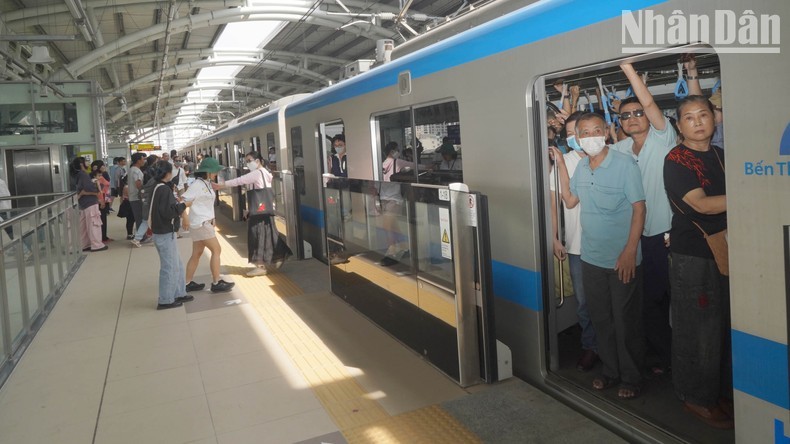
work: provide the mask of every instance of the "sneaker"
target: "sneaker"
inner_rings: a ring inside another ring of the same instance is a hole
[[[267,275],[268,273],[267,269],[264,267],[257,267],[246,273],[246,276],[250,277],[261,276]]]
[[[217,284],[212,284],[210,289],[212,293],[226,292],[230,291],[234,287],[235,283],[231,282],[227,282],[223,280],[219,280]]]
[[[137,241],[139,240],[133,238],[133,239],[130,240],[130,243],[136,247],[139,248],[142,246],[140,241]]]
[[[128,240],[130,240],[134,239],[134,234],[130,234],[126,236],[127,241]]]
[[[399,261],[391,257],[387,256],[386,255],[379,263],[379,265],[386,267],[388,267],[399,263]]]
[[[175,298],[175,302],[183,303],[192,301],[194,300],[194,296],[190,295],[185,295],[183,296],[182,296]]]
[[[97,249],[92,249],[89,251],[93,252],[97,252],[104,251],[108,249],[108,247],[109,246],[105,245],[101,248]]]
[[[204,289],[205,288],[205,284],[201,283],[200,284],[193,282],[195,281],[190,281],[186,286],[186,292],[200,291]]]
[[[148,237],[144,237],[140,242],[140,244],[148,244],[153,242],[153,237],[151,236],[146,236]]]
[[[157,306],[157,310],[161,310],[179,307],[183,305],[183,302],[180,302],[177,300],[172,303],[168,304],[158,304]]]

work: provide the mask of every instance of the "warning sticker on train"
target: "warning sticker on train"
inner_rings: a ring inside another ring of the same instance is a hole
[[[441,245],[441,253],[443,258],[452,259],[452,255],[451,238],[449,209],[445,208],[439,208],[440,235]]]

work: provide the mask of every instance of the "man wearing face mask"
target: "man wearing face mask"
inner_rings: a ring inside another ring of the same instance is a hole
[[[593,379],[593,389],[602,390],[619,383],[618,396],[622,399],[631,399],[640,395],[642,379],[640,367],[643,353],[643,338],[641,328],[642,300],[642,277],[640,241],[645,219],[645,195],[639,170],[633,159],[606,146],[607,125],[600,115],[588,112],[576,120],[576,134],[579,144],[589,157],[581,160],[572,179],[562,156],[554,155],[561,184],[561,196],[568,209],[581,205],[581,252],[583,285],[593,326],[597,337],[598,354],[603,364],[602,375]]]
[[[577,370],[584,372],[589,371],[598,360],[596,335],[590,319],[582,278],[581,248],[582,226],[581,228],[579,206],[572,208],[563,207],[564,222],[564,245],[559,237],[559,225],[556,206],[556,200],[552,196],[551,203],[552,209],[551,213],[554,238],[553,247],[555,257],[562,262],[568,259],[569,269],[575,297],[578,303],[576,312],[582,330],[581,339],[583,352],[577,363]],[[567,117],[564,124],[567,136],[566,140],[570,151],[564,155],[556,148],[551,149],[553,157],[562,157],[569,177],[573,177],[578,165],[587,155],[578,143],[576,136],[576,120],[585,113],[578,111]],[[552,168],[549,181],[550,189],[553,194],[557,192],[555,184],[555,172]]]
[[[348,177],[348,176],[345,141],[344,135],[340,134],[334,136],[332,141],[336,154],[331,159],[331,174],[337,177]]]
[[[629,80],[635,96],[622,101],[619,110],[623,129],[629,137],[613,145],[612,149],[633,157],[640,169],[648,210],[641,239],[641,244],[644,260],[644,295],[642,316],[647,343],[651,352],[658,359],[651,364],[653,374],[659,375],[668,371],[671,363],[671,328],[669,322],[669,307],[670,303],[668,234],[670,230],[672,215],[664,184],[663,170],[664,160],[669,151],[677,145],[677,134],[673,126],[657,105],[648,89],[631,64],[625,63],[621,68]]]

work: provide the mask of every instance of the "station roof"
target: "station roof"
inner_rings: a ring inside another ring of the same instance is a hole
[[[341,79],[346,65],[360,59],[375,59],[376,40],[392,38],[397,46],[492,0],[224,0],[0,0],[0,80],[28,80],[46,84],[75,79],[97,81],[103,92],[109,141],[122,142],[169,139],[170,147],[177,148],[196,135],[287,95],[313,92]],[[34,53],[40,57],[43,45],[53,60],[48,63],[30,63]]]

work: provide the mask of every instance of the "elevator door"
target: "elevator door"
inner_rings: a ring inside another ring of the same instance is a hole
[[[43,194],[53,193],[52,173],[50,153],[50,148],[36,149],[8,150],[8,164],[12,167],[8,169],[9,188],[12,195],[17,196]],[[32,197],[28,199],[21,199],[16,202],[17,208],[31,207],[35,206],[35,201]],[[47,201],[49,199],[40,199],[39,204]]]

